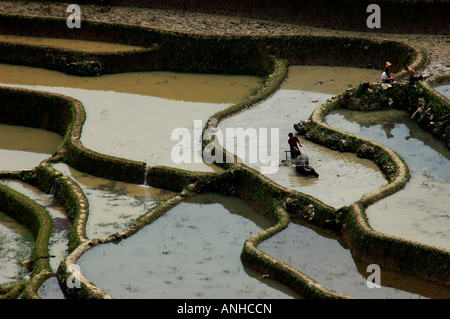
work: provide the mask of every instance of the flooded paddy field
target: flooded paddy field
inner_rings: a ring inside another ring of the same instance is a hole
[[[30,169],[36,167],[44,160],[50,157],[58,148],[62,141],[62,136],[52,132],[41,129],[19,126],[0,124],[0,171]]]
[[[73,97],[82,102],[86,112],[86,121],[83,127],[81,141],[85,147],[104,154],[145,162],[150,166],[157,165],[173,166],[198,171],[216,171],[218,167],[202,163],[195,163],[193,153],[191,163],[175,164],[172,158],[171,151],[177,143],[178,136],[172,137],[172,132],[179,128],[194,132],[194,120],[202,120],[203,126],[211,115],[232,105],[252,93],[262,85],[261,79],[257,77],[177,74],[168,72],[142,72],[123,74],[106,75],[95,78],[86,78],[70,76],[61,73],[25,67],[2,65],[1,69],[5,71],[0,77],[0,84],[62,94]],[[47,79],[45,85],[35,85],[41,78]],[[79,82],[70,87],[62,86],[70,84],[75,77]],[[140,86],[133,84],[142,81],[141,89],[135,89]],[[131,87],[136,88],[129,93],[124,92]],[[158,91],[160,96],[154,96],[153,90]],[[184,95],[187,100],[183,100]]]
[[[358,83],[376,81],[379,75],[377,71],[355,68],[312,66],[291,66],[289,70],[288,77],[279,90],[269,99],[252,108],[225,120],[220,123],[219,127],[224,133],[228,127],[259,128],[279,128],[279,148],[280,160],[285,159],[285,151],[290,150],[287,141],[289,132],[296,133],[292,125],[302,120],[307,120],[314,110],[333,96],[342,93],[347,87],[360,85]],[[387,182],[380,170],[372,161],[358,158],[355,154],[337,152],[300,138],[303,147],[302,152],[308,156],[310,165],[320,174],[319,178],[306,177],[298,174],[293,167],[280,166],[276,173],[266,175],[270,179],[283,186],[315,197],[327,204],[338,208],[352,203],[360,198],[365,194],[382,187]],[[257,169],[263,167],[263,163],[250,163],[248,158],[243,162]],[[247,146],[247,152],[258,150],[258,146],[252,148],[249,142]],[[272,146],[269,142],[266,153],[270,154]],[[234,153],[236,150],[226,150]],[[340,74],[346,75],[341,78]]]
[[[36,45],[48,47],[55,47],[79,51],[100,52],[119,52],[124,51],[139,50],[144,49],[141,47],[114,43],[110,43],[91,41],[57,38],[39,37],[35,37],[12,35],[0,34],[0,42],[14,43],[21,44]]]
[[[360,298],[449,298],[450,290],[442,285],[430,283],[404,274],[383,269],[382,289],[369,289],[366,285],[367,274],[365,264],[353,259],[342,238],[335,235],[331,236],[323,231],[315,231],[305,226],[291,223],[287,229],[262,243],[259,248],[268,254],[300,270],[332,291]],[[385,201],[396,203],[395,196],[389,197],[368,208],[369,219],[376,214],[370,214],[379,205],[385,208],[385,215],[375,218],[392,229],[389,233],[397,236],[410,224],[422,223],[427,231],[422,231],[421,242],[431,242],[425,238],[431,234],[440,243],[439,247],[448,248],[448,233],[450,229],[448,214],[448,151],[428,134],[424,132],[411,120],[409,124],[414,127],[409,134],[414,149],[425,158],[418,159],[418,164],[432,171],[436,169],[440,170],[440,177],[431,177],[429,171],[418,174],[430,177],[425,181],[421,178],[412,184],[429,185],[435,189],[429,193],[408,184],[404,191],[409,194],[410,205],[415,205],[412,211],[432,211],[432,216],[424,217],[421,223],[418,214],[413,214],[404,200],[389,208]],[[356,155],[333,151],[302,139],[302,151],[309,156],[310,164],[320,174],[319,178],[301,177],[292,168],[280,166],[276,174],[266,176],[285,187],[312,195],[327,204],[337,207],[350,204],[360,198],[365,194],[381,187],[387,183],[379,169],[372,161],[360,159]],[[331,96],[322,91],[338,94],[339,88],[325,87],[326,83],[335,85],[334,81],[323,81],[326,77],[314,71],[314,67],[295,69],[291,67],[288,79],[272,98],[250,110],[222,122],[219,127],[240,126],[251,127],[249,123],[267,127],[280,127],[280,155],[284,156],[283,151],[287,149],[287,133],[293,130],[288,125],[308,118],[313,110]],[[377,125],[379,129],[376,133],[363,136],[375,141],[374,135],[388,135],[390,139],[396,122],[389,122],[387,114],[382,114],[373,118],[373,125]],[[328,116],[329,124],[337,128],[357,134],[347,127],[355,123],[343,124],[344,119]],[[396,134],[398,139],[387,145],[396,151],[394,144],[404,145],[405,134]],[[377,81],[377,75],[372,73],[372,77],[359,77],[361,83]],[[445,156],[434,150],[430,152],[426,149],[417,150],[422,143],[424,147],[438,148]],[[353,112],[368,122],[371,114]],[[394,221],[392,210],[405,212]],[[397,113],[405,114],[399,111],[391,111],[392,117],[397,118]],[[415,145],[413,141],[417,135],[422,136]],[[417,235],[411,235],[412,239],[417,240]],[[341,90],[350,85],[343,86],[341,81]],[[354,73],[347,79],[356,77]],[[430,225],[430,219],[436,219]],[[296,83],[289,82],[296,78]],[[404,216],[411,211],[411,215]],[[414,158],[417,154],[409,156]]]
[[[201,194],[182,202],[129,238],[116,243],[102,244],[84,253],[78,261],[82,274],[114,298],[301,298],[298,294],[242,264],[240,258],[243,243],[251,236],[272,225],[242,200],[215,194]],[[87,118],[82,131],[81,141],[85,147],[101,153],[145,162],[149,165],[164,165],[196,171],[220,171],[219,167],[204,163],[176,165],[171,157],[171,151],[176,143],[170,136],[176,128],[185,128],[192,132],[195,120],[202,120],[203,126],[211,115],[245,99],[264,84],[261,78],[249,76],[229,76],[164,72],[139,72],[84,78],[41,69],[0,64],[0,84],[68,95],[82,102]],[[373,123],[354,126],[352,121],[340,113],[329,116],[330,125],[357,134],[361,134],[394,149],[406,160],[413,177],[401,194],[406,193],[407,197],[389,197],[370,207],[367,212],[371,226],[381,231],[447,248],[449,240],[448,207],[448,154],[429,137],[415,137],[421,134],[407,124],[385,121],[385,115],[357,119],[358,123],[366,120]],[[448,288],[402,274],[383,269],[382,289],[368,289],[366,285],[366,265],[353,259],[341,236],[290,222],[288,228],[261,244],[259,248],[270,255],[303,272],[330,290],[358,298],[450,298]],[[258,105],[221,122],[218,128],[224,130],[231,127],[279,129],[278,162],[284,158],[289,132],[294,132],[292,125],[308,118],[314,110],[333,96],[361,83],[378,81],[381,73],[376,70],[313,66],[290,66],[287,79],[276,93]],[[336,208],[351,204],[366,194],[386,185],[387,181],[374,163],[351,154],[334,151],[302,139],[303,149],[320,178],[300,177],[292,167],[278,167],[277,173],[265,175],[281,186],[310,195]],[[88,198],[90,210],[86,230],[87,238],[99,238],[123,230],[137,218],[175,194],[165,190],[101,179],[76,171],[62,162],[52,166],[76,182]],[[18,170],[35,167],[52,154],[61,142],[61,137],[33,130],[27,138],[28,128],[0,126],[0,170]],[[50,210],[54,219],[63,218],[49,198],[18,181],[1,181],[27,195]],[[44,298],[63,298],[56,279],[52,277],[44,283],[39,293]],[[56,269],[65,249],[54,244],[52,269]],[[0,269],[7,279],[18,275]],[[3,41],[26,41],[12,37]],[[246,163],[259,170],[261,164]],[[13,249],[20,252],[28,250],[20,246]],[[79,50],[94,50],[80,45]],[[403,146],[397,150],[394,144]],[[18,237],[11,232],[10,238]]]
[[[53,224],[53,231],[49,241],[50,265],[55,273],[61,261],[67,253],[68,245],[68,241],[67,234],[72,225],[62,206],[61,206],[54,200],[53,195],[44,193],[35,187],[18,180],[0,180],[1,183],[9,187],[30,198],[45,208],[51,217]]]
[[[421,129],[415,121],[411,120],[408,114],[402,111],[374,112],[368,113],[339,110],[327,116],[326,120],[328,124],[339,129],[376,141],[387,146],[399,154],[405,161],[409,168],[411,177],[404,189],[368,207],[366,211],[370,225],[380,232],[445,248],[450,250],[450,220],[449,209],[450,153],[443,143],[439,142],[430,134]]]
[[[44,160],[49,158],[56,150],[62,141],[62,137],[55,133],[40,129],[27,127],[0,124],[0,171],[19,171],[25,169],[31,169],[37,166]],[[28,275],[28,269],[21,263],[28,259],[34,246],[34,240],[30,231],[10,217],[0,213],[0,266],[0,285],[9,284],[7,278],[11,278],[13,283]],[[67,253],[67,234],[71,226],[71,222],[62,207],[55,202],[51,194],[45,194],[35,187],[18,180],[0,179],[0,183],[13,189],[30,198],[46,208],[52,219],[53,225],[53,231],[49,242],[50,266],[55,273],[60,263]],[[63,298],[57,279],[53,277],[44,282],[43,286],[52,287],[52,298]]]
[[[380,288],[369,288],[366,281],[371,273],[368,269],[369,265],[353,258],[342,236],[330,231],[297,223],[291,222],[287,228],[259,245],[259,249],[272,256],[298,269],[331,291],[362,299],[410,299],[433,298],[446,299],[450,298],[450,289],[442,285],[430,282],[413,276],[383,268],[380,269],[381,273]]]
[[[161,201],[169,199],[174,195],[172,192],[143,185],[132,184],[104,179],[80,172],[63,163],[53,164],[53,167],[75,181],[86,195],[89,202],[89,217],[86,226],[86,234],[88,238],[98,238],[122,231],[140,216],[143,215],[153,208]]]
[[[255,298],[291,298],[299,296],[275,281],[263,278],[261,274],[242,265],[240,255],[244,241],[264,228],[270,227],[270,223],[248,206],[243,200],[216,194],[201,194],[185,201],[170,210],[166,214],[131,237],[116,244],[112,243],[98,246],[85,253],[78,261],[83,274],[99,287],[116,298],[236,298],[240,299]]]
[[[34,246],[34,241],[32,233],[29,230],[12,218],[1,212],[0,213],[0,285],[5,286],[13,285],[16,282],[25,278],[29,272],[22,262],[29,258]]]
[[[434,89],[449,99],[450,99],[450,83],[444,83],[440,85],[434,87]]]
[[[44,193],[35,187],[18,180],[14,180],[0,179],[0,183],[9,187],[30,198],[44,207],[49,214],[52,220],[52,232],[50,237],[48,246],[50,258],[49,263],[52,270],[56,273],[61,261],[68,253],[68,233],[72,225],[71,221],[66,214],[64,209],[54,200],[53,195]],[[0,278],[6,276],[10,276],[13,269],[18,273],[14,278],[14,283],[30,273],[22,263],[29,258],[32,249],[34,245],[33,237],[29,230],[19,224],[14,220],[1,214],[0,219],[0,242],[1,249],[0,258],[2,261],[0,268]],[[60,299],[64,298],[58,282],[55,276],[52,276],[43,283],[38,292],[40,298]],[[20,237],[14,238],[11,235],[12,225],[16,225],[17,230],[21,228]],[[11,255],[15,253],[17,260]],[[6,284],[2,279],[1,284]],[[10,230],[4,228],[9,226]]]
[[[38,291],[38,295],[43,299],[65,299],[64,295],[60,288],[58,280],[56,276],[53,276],[46,280],[41,286]]]
[[[69,88],[89,90],[94,94],[98,91],[110,91],[118,93],[125,93],[148,96],[169,100],[217,104],[231,104],[240,102],[264,84],[261,78],[253,76],[229,76],[213,74],[196,74],[164,71],[116,73],[92,77],[84,77],[65,74],[61,72],[39,68],[4,64],[0,64],[0,84],[14,84],[34,86],[41,86],[50,91],[50,87],[59,88]]]

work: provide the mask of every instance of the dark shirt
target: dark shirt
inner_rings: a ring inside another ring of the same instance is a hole
[[[297,136],[293,135],[295,136],[290,137],[288,141],[289,144],[291,148],[299,149],[298,148],[298,147],[297,143],[301,145],[299,140]]]

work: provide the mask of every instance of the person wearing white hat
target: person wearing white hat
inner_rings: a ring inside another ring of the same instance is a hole
[[[381,76],[381,79],[382,83],[387,83],[392,84],[394,81],[394,79],[391,74],[390,70],[390,66],[392,66],[392,64],[386,61],[384,70]]]

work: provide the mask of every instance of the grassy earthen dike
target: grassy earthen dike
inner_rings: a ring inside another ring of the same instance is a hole
[[[285,228],[291,219],[301,217],[306,210],[313,209],[316,213],[310,223],[342,231],[353,253],[364,261],[406,272],[447,285],[450,285],[450,251],[377,233],[372,230],[364,219],[364,209],[371,204],[401,189],[409,178],[408,168],[400,157],[387,148],[372,142],[337,131],[323,124],[323,115],[337,105],[335,101],[320,107],[312,117],[316,130],[316,142],[325,145],[328,137],[338,134],[353,141],[347,151],[357,152],[363,143],[378,150],[374,155],[365,155],[377,163],[385,174],[389,183],[386,187],[364,197],[352,205],[337,210],[308,195],[281,187],[255,171],[241,164],[228,164],[224,173],[198,173],[160,166],[148,167],[143,163],[103,155],[82,146],[79,138],[85,117],[83,106],[79,101],[60,95],[8,88],[0,88],[0,122],[42,128],[57,132],[65,138],[58,151],[48,160],[33,170],[24,172],[0,172],[1,178],[16,178],[37,186],[46,193],[54,188],[55,199],[63,205],[74,223],[69,238],[70,253],[59,266],[57,276],[65,294],[73,298],[111,298],[86,278],[81,277],[81,289],[71,289],[64,285],[72,274],[67,270],[86,251],[100,244],[126,239],[156,219],[185,198],[203,192],[215,192],[241,197],[273,222],[273,226],[248,239],[243,247],[242,260],[256,269],[284,283],[308,298],[349,298],[329,291],[301,272],[261,252],[257,247],[259,243]],[[266,83],[256,94],[226,110],[213,115],[207,123],[210,127],[218,124],[221,120],[244,110],[267,98],[276,91],[286,77],[288,66],[294,64],[310,64],[369,67],[380,68],[386,56],[395,64],[398,78],[406,74],[400,67],[409,65],[418,70],[425,64],[426,57],[422,51],[398,41],[382,41],[350,36],[206,36],[111,23],[84,21],[80,30],[67,29],[64,19],[10,15],[0,15],[0,32],[12,34],[47,36],[116,42],[143,46],[143,49],[124,53],[91,53],[27,45],[0,43],[0,62],[48,68],[65,72],[68,63],[99,62],[104,73],[162,70],[232,74],[249,74],[262,76]],[[178,195],[146,213],[122,232],[98,239],[86,238],[84,227],[89,213],[89,203],[77,184],[54,169],[50,164],[61,160],[81,171],[106,178],[142,184],[146,173],[148,185],[176,191]],[[32,211],[42,216],[42,209],[28,202],[7,187],[1,187],[1,207],[2,211],[18,219]],[[49,268],[45,265],[35,269],[30,281],[18,283],[2,296],[13,297],[27,290],[25,297],[37,298],[38,283],[49,276]],[[48,236],[51,231],[47,217],[40,217],[33,227]],[[47,252],[40,243],[37,255],[30,256],[32,266],[37,264]],[[448,101],[444,101],[443,108],[448,107]],[[448,112],[444,112],[444,121],[448,116]],[[424,86],[423,90],[433,90]]]

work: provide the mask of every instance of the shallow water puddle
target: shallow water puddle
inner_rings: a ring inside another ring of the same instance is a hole
[[[285,159],[285,151],[290,149],[287,141],[289,132],[295,132],[293,125],[301,120],[307,120],[314,110],[329,99],[333,95],[320,92],[320,87],[325,87],[325,91],[339,91],[336,83],[340,83],[341,88],[347,86],[350,81],[361,78],[370,79],[375,77],[374,71],[354,68],[312,67],[294,66],[289,69],[289,77],[281,88],[271,98],[252,108],[225,120],[220,123],[219,128],[223,133],[230,127],[247,129],[252,128],[266,128],[270,132],[271,127],[279,130],[279,157],[277,163]],[[320,174],[319,178],[304,177],[296,173],[294,168],[280,166],[275,174],[266,174],[270,179],[285,187],[311,195],[332,206],[339,207],[353,203],[364,195],[385,185],[387,182],[377,166],[372,161],[358,158],[354,153],[341,153],[304,140],[300,138],[303,148],[303,153],[309,157],[310,165]],[[319,79],[336,79],[333,83],[333,87],[319,86],[315,88],[316,92],[305,91],[314,86],[313,82]],[[259,152],[259,145],[247,143],[247,155],[251,152]],[[245,163],[254,168],[258,169],[270,165],[261,163],[250,163],[247,156]],[[272,146],[268,137],[268,149],[265,154],[271,154]],[[340,73],[347,74],[350,72],[351,76],[339,78]],[[330,71],[329,75],[325,74],[326,69]]]
[[[33,45],[43,46],[48,47],[55,47],[79,51],[96,52],[119,52],[124,51],[139,50],[143,49],[143,47],[113,43],[82,40],[68,39],[57,38],[41,37],[36,37],[12,35],[0,34],[0,42],[15,43]]]
[[[78,261],[82,273],[99,287],[116,298],[288,298],[299,297],[279,283],[261,278],[260,274],[242,265],[240,255],[244,241],[264,228],[269,227],[270,223],[247,205],[243,200],[215,194],[201,194],[177,205],[153,223],[147,226],[131,237],[116,244],[106,244],[98,246],[85,253]]]
[[[321,229],[313,229],[291,222],[286,229],[260,244],[258,248],[271,256],[284,262],[304,273],[331,291],[344,294],[358,299],[374,299],[385,298],[392,299],[427,298],[450,298],[450,290],[446,287],[416,277],[382,268],[381,273],[380,288],[368,288],[367,283],[368,277],[373,271],[367,271],[367,264],[355,260],[346,246],[343,238],[329,231]]]
[[[86,234],[88,238],[100,238],[123,230],[139,217],[156,206],[159,201],[168,199],[173,196],[172,192],[142,185],[132,184],[95,177],[75,170],[64,163],[53,164],[54,168],[76,181],[87,197],[89,204],[89,214],[86,226]]]
[[[21,263],[29,258],[34,247],[34,241],[32,233],[29,230],[12,218],[0,212],[0,285],[8,286],[13,284],[20,280],[24,279],[29,273],[26,267]]]
[[[445,248],[450,250],[450,216],[449,212],[450,202],[449,196],[450,192],[449,184],[450,180],[450,153],[445,146],[430,134],[420,128],[416,122],[410,119],[408,113],[401,111],[377,112],[364,113],[340,110],[326,117],[329,125],[378,142],[390,148],[396,152],[404,159],[410,170],[411,178],[404,189],[370,206],[366,211],[371,226],[380,232]]]
[[[48,158],[57,150],[62,141],[62,137],[58,134],[48,131],[40,129],[27,127],[2,124],[0,124],[0,170],[15,170],[30,169],[39,165],[39,163]]]
[[[50,265],[55,273],[62,259],[67,254],[68,244],[67,234],[72,225],[62,206],[55,202],[53,196],[42,192],[37,188],[18,180],[0,180],[1,183],[13,189],[30,198],[46,209],[52,219],[53,225],[53,230],[49,242]]]

